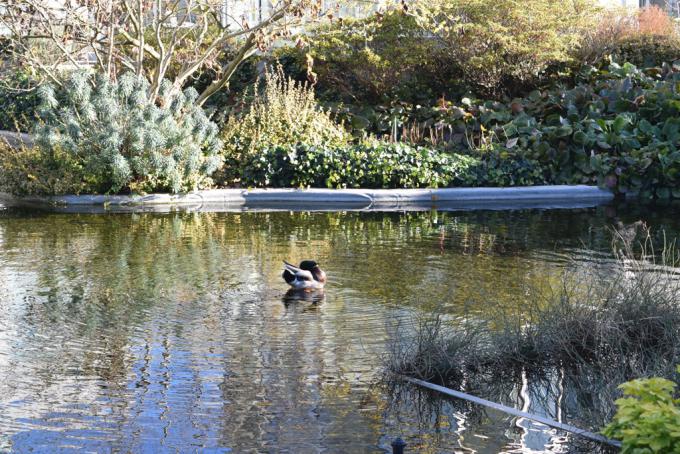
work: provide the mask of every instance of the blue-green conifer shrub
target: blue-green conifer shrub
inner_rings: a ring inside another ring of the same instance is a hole
[[[46,85],[40,88],[41,105],[39,111],[41,121],[34,131],[37,145],[44,154],[58,149],[81,164],[86,191],[106,193],[168,191],[173,193],[195,190],[210,184],[210,176],[222,163],[221,151],[222,145],[218,135],[218,128],[195,102],[198,94],[192,88],[182,92],[172,89],[171,82],[163,81],[158,96],[153,95],[148,81],[131,73],[125,74],[116,81],[82,72],[76,72],[69,77],[64,86],[57,91],[52,85]]]

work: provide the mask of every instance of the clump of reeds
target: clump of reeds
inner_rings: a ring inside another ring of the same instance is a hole
[[[597,411],[597,415],[591,419],[600,423],[610,416],[617,396],[616,385],[631,379],[648,376],[672,377],[680,360],[680,274],[674,267],[678,262],[675,248],[666,243],[662,253],[655,255],[651,237],[645,226],[637,223],[627,229],[615,231],[614,260],[579,274],[565,272],[559,286],[542,295],[537,292],[528,292],[526,305],[512,313],[500,312],[483,319],[468,317],[449,321],[440,315],[418,323],[410,335],[396,343],[388,358],[387,369],[390,375],[407,375],[447,384],[454,387],[486,389],[504,381],[514,382],[522,374],[529,374],[538,379],[559,373],[562,387],[585,401],[584,408]]]

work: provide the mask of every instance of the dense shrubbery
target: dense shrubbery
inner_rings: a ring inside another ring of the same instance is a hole
[[[680,195],[677,189],[680,182],[680,151],[677,146],[680,135],[680,97],[675,88],[680,79],[680,75],[667,68],[665,72],[651,71],[646,73],[629,64],[622,66],[612,64],[609,70],[591,73],[585,82],[569,90],[557,89],[535,93],[510,105],[485,104],[471,110],[480,128],[484,126],[498,137],[498,147],[515,148],[524,155],[541,163],[549,180],[558,183],[585,183],[605,185],[626,193],[663,198]]]
[[[491,2],[484,0],[448,0],[442,1],[415,2],[407,12],[399,10],[371,16],[360,20],[347,20],[316,30],[309,38],[311,44],[309,50],[291,48],[278,52],[287,61],[292,60],[297,63],[297,69],[291,69],[299,76],[303,76],[307,52],[313,57],[321,94],[326,99],[374,104],[393,99],[415,102],[426,102],[443,95],[458,96],[468,91],[483,95],[518,94],[557,77],[557,69],[565,69],[573,60],[572,49],[579,47],[579,38],[592,24],[595,10],[590,1],[558,2],[551,0],[532,0],[525,2],[502,0]]]
[[[279,50],[278,55],[289,72],[318,82],[314,85],[296,82],[279,67],[264,73],[251,90],[230,98],[227,106],[211,105],[222,126],[218,139],[216,126],[195,103],[195,90],[170,94],[166,83],[157,98],[144,80],[125,75],[116,83],[76,73],[57,94],[47,86],[41,90],[45,102],[40,125],[34,129],[39,148],[4,155],[3,179],[16,193],[185,191],[211,185],[211,173],[219,185],[356,187],[497,186],[548,184],[596,184],[648,198],[680,197],[680,98],[675,87],[680,81],[676,66],[659,63],[676,59],[680,45],[674,23],[659,9],[647,9],[638,14],[597,15],[589,0],[564,3],[551,0],[531,0],[520,4],[513,0],[438,0],[414,3],[363,19],[337,21],[305,36],[311,47]],[[15,102],[0,123],[18,115],[12,109],[32,115],[29,97],[26,105]],[[192,84],[205,88],[216,75],[208,70]],[[640,63],[642,70],[630,64],[606,66],[612,56]],[[252,60],[242,69],[244,82],[258,71]],[[321,108],[314,97],[318,90],[330,111]]]
[[[447,153],[432,147],[423,147],[370,139],[351,144],[349,134],[316,104],[313,89],[284,77],[280,71],[266,73],[264,83],[258,87],[251,105],[240,115],[233,115],[223,128],[227,164],[218,174],[218,183],[229,185],[284,187],[340,187],[399,188],[462,186],[501,186],[541,184],[546,182],[543,170],[536,161],[515,153],[492,149],[482,154],[468,155]]]
[[[314,77],[318,82],[316,87],[320,97],[325,100],[340,101],[370,105],[378,104],[388,99],[399,99],[412,102],[427,102],[443,94],[459,94],[466,89],[459,83],[462,74],[457,66],[448,63],[444,48],[435,44],[424,32],[414,17],[398,10],[362,19],[348,19],[315,30],[309,37],[310,45],[309,49],[285,48],[278,50],[277,56],[291,74],[299,79],[308,78],[307,54],[312,57]]]
[[[430,148],[413,146],[403,143],[373,142],[334,148],[303,145],[267,148],[249,156],[241,165],[224,174],[226,182],[236,182],[248,186],[352,188],[410,188],[433,187],[534,185],[546,183],[542,169],[536,162],[521,156],[504,152],[500,153],[493,151],[477,156],[444,152]]]
[[[227,86],[222,90],[217,92],[209,98],[203,106],[204,110],[216,123],[220,124],[227,120],[231,114],[233,110],[238,110],[241,99],[244,93],[247,93],[252,85],[259,77],[258,66],[264,59],[261,55],[255,55],[248,58],[241,63],[231,77]],[[218,73],[213,69],[206,69],[201,71],[185,85],[184,89],[193,88],[200,93],[208,87],[214,80]],[[225,61],[220,61],[220,64],[225,64]],[[228,54],[227,59],[232,57]]]
[[[40,102],[36,88],[36,84],[29,75],[22,71],[18,71],[5,78],[0,85],[0,130],[19,131],[25,132],[30,130],[37,117],[37,110]]]
[[[404,144],[378,143],[373,144],[330,148],[300,145],[284,147],[272,147],[250,156],[243,164],[241,176],[242,183],[250,186],[355,188],[359,187],[374,188],[403,188],[436,187],[473,184],[472,172],[477,160],[466,156],[445,154],[432,149],[412,147]]]
[[[680,38],[672,20],[660,8],[647,8],[634,13],[598,11],[585,3],[569,4],[573,14],[564,10],[564,3],[536,0],[531,7],[510,2],[477,1],[416,4],[416,12],[394,11],[360,20],[345,21],[316,31],[310,39],[319,91],[327,102],[356,138],[374,135],[396,141],[479,156],[490,174],[482,179],[500,185],[521,183],[597,184],[642,197],[680,197],[680,166],[674,140],[675,95],[673,87],[678,79],[669,63],[680,57]],[[280,51],[285,61],[298,63],[287,67],[304,78],[305,50],[291,49]],[[494,100],[461,95],[468,91],[491,96]],[[513,93],[525,93],[516,99],[503,96]],[[621,61],[623,67],[609,66],[612,61]],[[445,99],[463,99],[457,106]],[[623,63],[629,61],[641,69]],[[511,162],[500,157],[512,156]]]
[[[546,80],[554,80],[557,71],[571,62],[573,58],[571,50],[579,45],[581,35],[592,26],[596,10],[591,1],[581,0],[566,2],[550,0],[528,0],[520,2],[513,0],[433,0],[415,4],[416,16],[425,32],[433,37],[435,43],[444,48],[448,58],[448,63],[459,67],[465,84],[480,95],[519,94]]]
[[[659,67],[666,63],[672,63],[680,59],[680,39],[674,35],[635,34],[635,35],[626,36],[614,42],[607,51],[612,60],[619,62],[627,62],[641,68],[648,68]],[[598,63],[602,64],[605,58],[595,59],[594,63]]]
[[[278,75],[269,73],[253,104],[239,116],[233,116],[224,126],[226,164],[217,175],[218,183],[257,186],[392,187],[453,186],[504,186],[544,184],[600,184],[628,194],[662,198],[680,197],[680,150],[676,147],[680,136],[680,97],[674,89],[680,77],[670,66],[642,71],[633,66],[612,64],[607,70],[586,69],[577,87],[536,91],[507,103],[464,98],[458,105],[443,100],[435,107],[400,105],[373,116],[387,131],[385,135],[402,142],[399,146],[371,139],[351,146],[349,134],[315,103],[313,92]],[[80,191],[159,190],[186,190],[200,186],[220,159],[210,124],[200,133],[203,116],[186,120],[174,134],[179,120],[155,106],[136,105],[131,97],[119,102],[126,108],[106,106],[96,90],[73,90],[66,109],[54,105],[37,137],[47,160],[54,149],[69,154],[80,167],[85,179]],[[193,147],[185,156],[180,152],[189,141]],[[205,155],[199,144],[213,144]],[[36,166],[34,154],[25,167]],[[171,169],[167,163],[170,158],[176,160]],[[7,168],[22,168],[15,164]]]
[[[196,93],[190,90],[184,93],[172,93],[168,84],[164,84],[156,104],[148,100],[149,85],[146,81],[131,74],[124,75],[115,83],[100,77],[93,78],[85,73],[74,73],[58,95],[51,86],[41,86],[42,104],[40,112],[42,121],[34,131],[38,149],[26,154],[27,166],[31,166],[44,160],[46,167],[61,162],[66,166],[76,166],[82,169],[83,183],[80,189],[87,192],[113,193],[126,190],[139,192],[168,190],[174,192],[196,189],[209,183],[208,177],[221,163],[221,143],[217,137],[218,127],[208,120],[201,108],[194,104]]]
[[[622,65],[612,64],[607,69],[585,68],[580,75],[580,83],[573,88],[559,86],[546,90],[532,92],[529,96],[507,102],[487,101],[464,98],[458,104],[442,100],[435,106],[429,107],[400,104],[387,109],[362,112],[361,121],[347,121],[350,125],[407,142],[484,157],[488,165],[488,172],[513,179],[516,171],[528,168],[515,162],[506,162],[505,155],[523,159],[531,164],[529,172],[535,175],[541,174],[545,182],[557,184],[596,184],[606,186],[627,194],[661,198],[680,197],[680,150],[677,145],[680,134],[680,97],[675,88],[680,79],[680,74],[669,66],[641,70],[630,64]]]
[[[49,150],[40,150],[36,148],[23,148],[15,149],[3,144],[0,148],[0,191],[21,195],[50,195],[71,194],[91,191],[85,182],[86,178],[82,164],[77,158],[57,148]]]
[[[508,150],[492,150],[478,155],[478,163],[473,167],[473,171],[468,184],[470,186],[502,187],[521,186],[530,186],[548,184],[554,182],[547,177],[543,168],[538,161]]]
[[[680,58],[680,34],[673,20],[667,13],[657,6],[653,6],[637,10],[633,9],[606,10],[601,12],[596,25],[585,33],[578,47],[574,49],[575,62],[574,69],[578,70],[579,66],[585,64],[599,66],[606,63],[611,56],[615,61],[628,62],[640,67],[652,67],[672,62]]]
[[[289,73],[301,80],[309,77],[308,56],[312,57],[317,93],[327,103],[344,102],[340,109],[350,111],[359,126],[366,125],[367,107],[388,112],[401,103],[430,104],[439,97],[457,98],[470,93],[503,101],[504,95],[525,96],[535,88],[545,88],[560,82],[571,85],[583,64],[606,68],[611,60],[631,63],[642,68],[658,66],[680,59],[680,35],[670,17],[657,7],[645,8],[635,13],[625,10],[598,10],[589,2],[570,3],[535,0],[529,6],[525,3],[473,1],[415,3],[407,12],[396,10],[358,20],[346,20],[317,29],[309,37],[309,49],[283,48],[276,53]]]

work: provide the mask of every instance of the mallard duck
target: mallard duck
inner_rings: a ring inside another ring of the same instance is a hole
[[[296,266],[284,261],[284,271],[282,275],[283,279],[292,287],[295,289],[319,289],[323,288],[326,282],[326,274],[318,265],[314,260],[305,260],[301,262],[299,266]]]

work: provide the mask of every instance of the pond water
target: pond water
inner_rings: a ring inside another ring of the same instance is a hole
[[[540,285],[555,278],[564,267],[585,267],[607,258],[610,225],[643,220],[672,234],[680,229],[679,207],[604,206],[590,209],[403,213],[355,212],[326,213],[284,212],[129,214],[62,214],[12,209],[0,211],[0,452],[242,452],[341,453],[386,452],[395,436],[407,438],[407,452],[561,452],[568,446],[566,435],[492,411],[474,418],[452,405],[444,405],[434,417],[407,398],[395,404],[375,382],[393,340],[417,315],[432,312],[486,311],[493,305],[522,305],[525,285]],[[288,298],[280,275],[282,260],[296,261],[314,257],[327,272],[330,282],[323,294],[305,301]],[[526,394],[517,407],[531,408]]]

